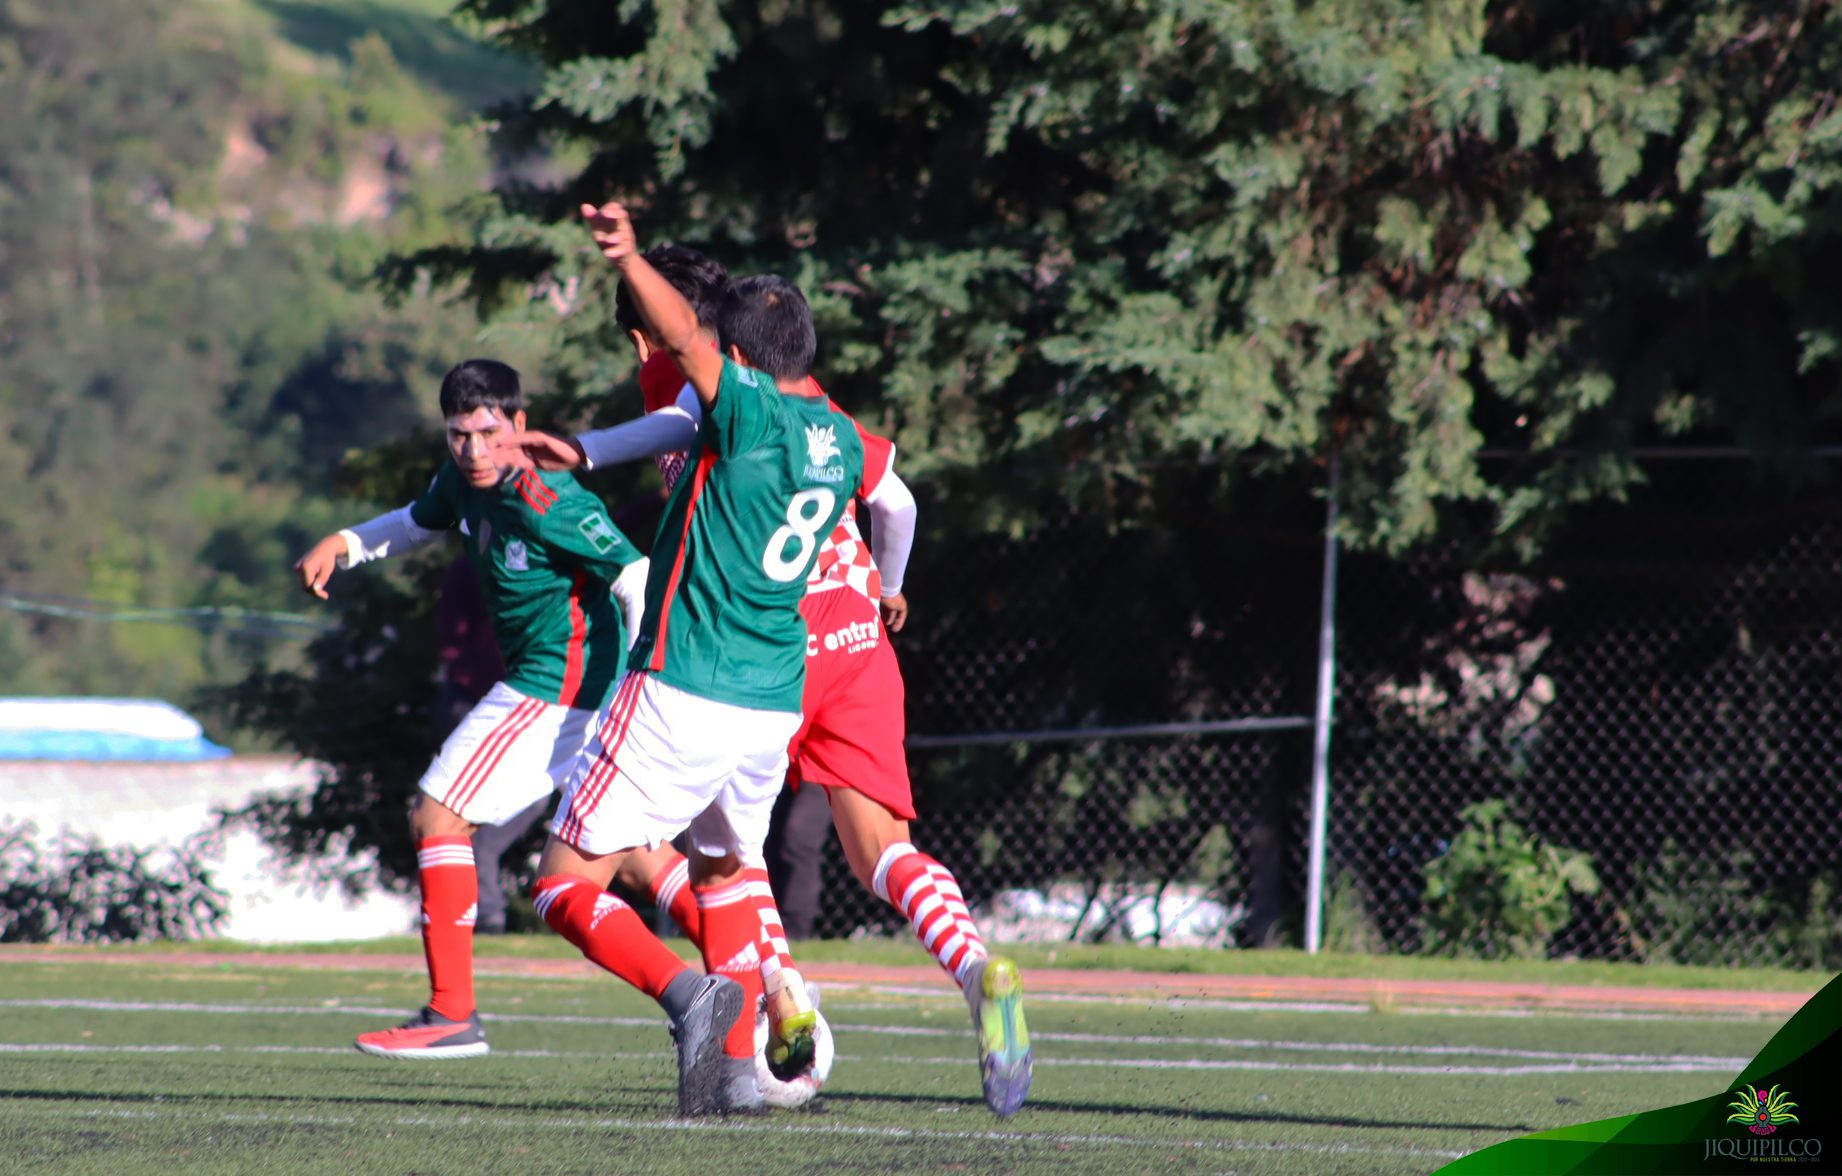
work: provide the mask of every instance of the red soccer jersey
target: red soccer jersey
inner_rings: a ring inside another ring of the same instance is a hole
[[[674,406],[685,383],[682,373],[670,355],[661,349],[653,352],[641,369],[639,375],[645,413],[649,414]],[[659,454],[655,459],[663,477],[668,493],[675,485],[687,464],[687,454],[682,451]]]
[[[857,500],[867,500],[873,496],[884,477],[893,472],[895,448],[891,441],[867,430],[853,418],[849,418],[859,434],[864,453],[863,480],[836,527],[821,546],[808,580],[808,594],[840,587],[851,588],[873,601],[879,601],[882,594],[880,574],[855,520]]]

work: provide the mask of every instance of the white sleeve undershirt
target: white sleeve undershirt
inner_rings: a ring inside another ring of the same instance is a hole
[[[701,406],[692,387],[687,384],[675,404],[615,427],[579,434],[576,439],[587,458],[585,469],[688,450],[694,447],[701,418]]]
[[[907,564],[912,550],[917,516],[917,505],[911,491],[891,469],[880,481],[874,493],[864,499],[870,510],[872,525],[872,555],[881,577],[883,597],[901,594]]]
[[[422,528],[413,521],[410,507],[405,506],[339,532],[346,542],[347,557],[339,563],[345,568],[403,553],[440,538],[445,532]]]

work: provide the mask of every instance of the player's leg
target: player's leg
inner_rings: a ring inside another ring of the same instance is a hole
[[[500,683],[483,697],[450,734],[423,777],[411,824],[417,842],[422,932],[431,989],[430,1001],[418,1015],[397,1028],[360,1035],[354,1044],[365,1053],[396,1059],[440,1060],[479,1056],[490,1051],[475,1006],[473,983],[473,926],[477,912],[478,884],[471,838],[478,825],[504,821],[549,793],[552,786],[544,768],[566,724],[568,709],[531,698]]]
[[[671,731],[709,730],[697,713],[677,714],[672,704],[685,697],[642,674],[629,674],[617,690],[607,718],[567,784],[539,869],[533,900],[546,922],[597,964],[622,977],[658,1001],[670,1017],[680,1065],[679,1112],[697,1115],[733,1109],[723,1045],[742,1011],[743,994],[734,982],[720,975],[700,976],[667,950],[628,904],[606,891],[631,849],[661,845],[687,827],[722,781],[720,749],[685,750],[673,744]]]
[[[755,939],[770,1033],[766,1054],[771,1072],[783,1079],[809,1071],[816,1055],[817,1011],[793,962],[765,865],[763,849],[775,799],[787,775],[787,741],[799,724],[798,715],[731,707],[728,725],[735,751],[733,772],[719,793],[717,803],[698,818],[690,828],[692,847],[704,860],[693,857],[693,878],[728,877],[736,865],[756,917]]]
[[[431,994],[423,1009],[401,1025],[359,1035],[353,1044],[364,1053],[397,1060],[454,1060],[479,1056],[491,1052],[475,1007],[472,967],[473,926],[477,900],[477,880],[471,846],[472,825],[425,793],[419,795],[411,820],[417,846],[421,933]]]
[[[650,896],[655,906],[666,911],[691,942],[701,950],[704,941],[697,897],[690,883],[690,863],[686,857],[668,843],[650,849],[640,848],[628,854],[616,874],[615,885],[630,894]]]
[[[1009,958],[990,956],[952,871],[911,844],[908,824],[878,801],[849,787],[828,788],[834,821],[853,873],[873,892],[904,914],[920,941],[959,986],[968,1003],[979,1038],[981,1076],[986,1102],[1001,1119],[1016,1113],[1027,1097],[1033,1073],[1033,1054],[1022,1004],[1022,989],[1018,969]]]
[[[505,933],[507,921],[507,899],[501,874],[502,860],[505,852],[546,815],[552,798],[547,796],[530,805],[506,822],[480,825],[475,831],[472,840],[478,891],[477,913],[474,930],[476,935],[501,935]]]
[[[747,884],[738,858],[731,855],[711,857],[695,852],[686,862],[689,885],[696,906],[701,935],[698,944],[706,973],[727,975],[744,990],[744,1015],[726,1039],[725,1050],[729,1058],[746,1060],[746,1064],[731,1067],[752,1077],[753,1070],[755,1014],[763,995],[758,944],[760,927],[755,899]],[[747,1085],[738,1078],[738,1092]]]
[[[829,806],[822,787],[800,787],[792,780],[775,803],[775,819],[766,851],[770,878],[790,940],[813,938],[824,891],[823,861],[825,845],[833,833]]]
[[[819,655],[837,661],[795,765],[804,780],[825,785],[845,857],[858,880],[902,913],[924,946],[962,989],[978,1032],[982,1082],[989,1107],[1002,1118],[1015,1113],[1027,1095],[1034,1065],[1014,962],[989,955],[957,880],[947,867],[914,847],[907,824],[915,815],[903,741],[905,692],[899,668],[871,604],[867,603],[876,639],[837,642],[838,649]],[[849,594],[840,596],[839,608],[863,608]],[[861,634],[867,624],[842,630]]]

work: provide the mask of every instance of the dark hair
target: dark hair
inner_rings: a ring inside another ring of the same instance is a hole
[[[719,341],[725,352],[732,346],[738,347],[751,365],[782,381],[795,381],[810,375],[816,353],[816,335],[808,303],[796,284],[774,275],[759,275],[732,281],[723,299],[719,322]]]
[[[654,247],[641,254],[690,305],[700,326],[714,330],[723,297],[729,283],[729,275],[723,266],[695,249],[683,245],[669,244]],[[616,291],[615,318],[623,332],[645,330],[646,326],[632,300],[627,283],[622,281]]]
[[[519,375],[515,369],[501,362],[487,359],[471,359],[456,365],[444,376],[440,390],[440,408],[444,417],[468,414],[481,407],[495,408],[508,417],[524,408]]]

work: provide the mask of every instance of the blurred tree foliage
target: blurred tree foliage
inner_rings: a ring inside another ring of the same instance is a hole
[[[461,7],[548,68],[534,102],[501,112],[505,140],[569,146],[585,164],[561,184],[505,186],[475,235],[406,264],[466,273],[507,322],[566,317],[567,346],[555,356],[566,387],[599,395],[625,370],[606,312],[612,281],[571,220],[577,200],[628,199],[644,241],[688,240],[742,269],[773,269],[801,280],[821,317],[822,369],[843,400],[894,432],[920,478],[958,487],[950,526],[1023,527],[1045,503],[1067,502],[1123,520],[1156,521],[1160,471],[1231,457],[1220,478],[1346,454],[1349,537],[1393,552],[1454,530],[1530,553],[1569,504],[1620,493],[1642,478],[1631,447],[1672,439],[1737,442],[1806,474],[1811,440],[1835,434],[1841,294],[1819,277],[1835,257],[1842,160],[1842,15],[1829,3],[1344,0],[1340,3],[1051,0],[775,4],[670,0],[610,9],[591,0],[466,0]]]
[[[342,57],[301,63],[225,7],[157,0],[126,6],[106,0],[0,0],[0,274],[0,475],[15,489],[0,502],[0,589],[140,606],[297,607],[288,576],[292,556],[331,523],[332,472],[348,449],[426,424],[433,381],[478,329],[471,311],[419,289],[390,307],[365,284],[380,255],[451,236],[450,207],[489,175],[489,159],[479,129],[457,123],[458,108],[402,69],[381,37],[360,37]],[[0,693],[161,694],[181,700],[203,680],[231,681],[272,651],[244,636],[167,626],[98,624],[0,612]]]
[[[613,276],[575,221],[576,204],[617,196],[631,203],[643,241],[698,244],[739,271],[776,270],[802,283],[820,320],[820,373],[839,400],[897,441],[926,505],[913,585],[940,585],[935,623],[1003,602],[944,590],[966,534],[1027,531],[1067,514],[1168,539],[1199,633],[1223,607],[1191,520],[1246,501],[1249,478],[1287,490],[1286,524],[1332,450],[1343,454],[1345,532],[1355,545],[1399,555],[1438,537],[1510,558],[1536,555],[1572,506],[1623,495],[1644,478],[1633,449],[1659,442],[1742,444],[1789,477],[1814,475],[1811,443],[1836,437],[1842,293],[1819,278],[1836,256],[1842,174],[1842,13],[1817,0],[1561,3],[1538,0],[1252,0],[942,0],[926,6],[881,2],[463,0],[460,11],[545,70],[536,92],[495,110],[501,155],[541,151],[553,166],[512,177],[463,209],[464,228],[399,252],[381,271],[398,294],[463,280],[499,338],[542,341],[554,399],[541,418],[609,419],[635,412],[629,351],[612,321]],[[1109,691],[1161,715],[1216,713],[1235,672],[1177,678],[1152,659],[1103,667]],[[376,769],[382,750],[329,776],[320,838],[363,827],[344,815],[408,798],[417,768]],[[1107,721],[1109,708],[1072,704],[1016,725]],[[920,766],[919,790],[988,785]],[[291,734],[302,751],[332,757],[332,730]],[[317,653],[325,690],[347,673],[331,645]],[[1306,574],[1286,590],[1307,601],[1316,585]]]

